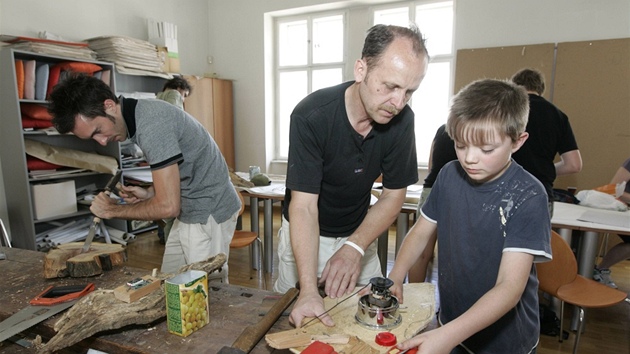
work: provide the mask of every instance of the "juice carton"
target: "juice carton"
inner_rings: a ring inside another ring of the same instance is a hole
[[[165,281],[165,286],[167,313],[167,326],[170,333],[176,334],[185,337],[209,323],[208,279],[206,271],[190,270]]]

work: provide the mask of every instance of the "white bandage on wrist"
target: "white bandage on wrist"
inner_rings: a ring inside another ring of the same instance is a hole
[[[351,241],[345,241],[344,244],[350,246],[356,250],[360,253],[362,257],[366,254],[365,253],[363,249],[355,243]]]

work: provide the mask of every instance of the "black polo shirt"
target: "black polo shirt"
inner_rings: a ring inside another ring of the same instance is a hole
[[[298,104],[291,115],[290,138],[285,201],[283,209],[283,216],[289,220],[290,190],[319,194],[318,202],[320,234],[324,236],[337,237],[348,236],[361,224],[369,208],[371,191],[374,181],[383,173],[383,186],[390,189],[404,188],[418,181],[414,128],[414,114],[408,105],[386,125],[375,124],[369,134],[364,138],[353,129],[349,121],[345,107],[345,91],[354,82],[348,82],[335,86],[317,91],[308,96]]]

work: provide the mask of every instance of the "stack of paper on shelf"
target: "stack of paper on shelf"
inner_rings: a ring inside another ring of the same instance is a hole
[[[123,36],[103,36],[89,39],[86,40],[90,48],[97,53],[97,58],[104,61],[113,62],[116,66],[116,70],[122,74],[155,76],[169,79],[172,77],[162,71],[162,64],[159,58],[156,46],[146,41]]]
[[[170,73],[180,73],[180,68],[179,55],[177,37],[177,25],[167,22],[163,22],[152,19],[148,19],[147,23],[149,36],[149,41],[157,46],[161,61],[163,61],[163,70]]]
[[[11,43],[10,48],[38,53],[54,55],[71,58],[93,60],[96,58],[96,53],[89,48],[88,49],[87,43],[58,41],[45,39],[20,36],[6,35],[0,35],[0,41],[8,43]]]

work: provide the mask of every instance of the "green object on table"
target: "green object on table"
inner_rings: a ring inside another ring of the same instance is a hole
[[[270,184],[271,182],[268,176],[264,174],[260,173],[251,178],[250,182],[251,181],[255,186],[265,186]]]

